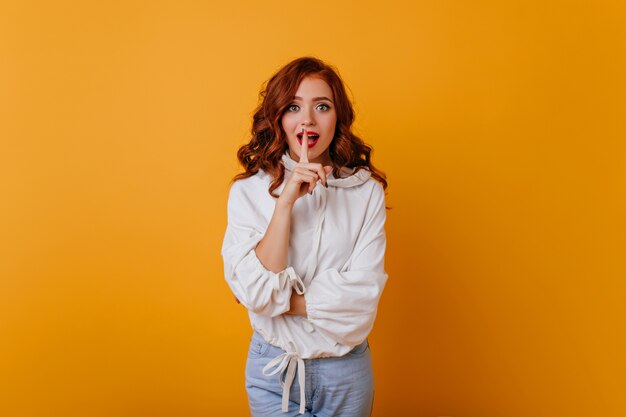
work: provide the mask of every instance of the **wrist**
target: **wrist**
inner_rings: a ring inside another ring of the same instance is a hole
[[[306,306],[306,301],[304,295],[297,294],[296,292],[293,292],[290,299],[290,308],[286,314],[291,315],[299,315],[304,317],[308,317]]]
[[[281,200],[281,197],[279,197],[276,203],[276,209],[285,210],[291,211],[292,208],[294,203],[289,201]]]

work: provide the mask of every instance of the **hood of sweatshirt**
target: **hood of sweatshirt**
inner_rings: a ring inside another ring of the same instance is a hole
[[[315,187],[313,195],[306,195],[300,198],[315,198],[315,203],[317,220],[310,253],[307,263],[307,269],[302,281],[308,284],[313,277],[318,262],[318,258],[322,228],[324,222],[326,207],[327,193],[331,192],[331,187],[346,188],[358,186],[368,181],[371,176],[371,172],[367,169],[362,169],[355,173],[356,168],[341,167],[340,172],[341,178],[337,178],[333,175],[332,171],[328,174],[327,181],[329,188],[324,187],[321,183]],[[285,182],[295,167],[297,162],[290,157],[288,149],[281,158],[286,170],[285,177]]]
[[[328,185],[336,187],[345,188],[356,186],[365,183],[371,176],[371,172],[367,169],[360,169],[357,173],[355,168],[342,167],[340,170],[340,178],[336,178],[331,171],[328,175]],[[298,163],[290,157],[288,149],[282,156],[282,161],[285,168],[290,174]],[[322,186],[321,188],[326,188]]]

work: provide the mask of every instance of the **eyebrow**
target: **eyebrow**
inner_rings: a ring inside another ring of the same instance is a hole
[[[311,100],[315,102],[318,101],[326,100],[329,101],[332,103],[333,101],[327,97],[323,96],[321,97],[316,97]],[[298,96],[294,96],[294,99],[302,100],[302,98]]]

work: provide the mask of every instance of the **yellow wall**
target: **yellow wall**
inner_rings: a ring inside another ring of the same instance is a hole
[[[207,1],[131,2],[3,2],[0,8],[0,410],[1,416],[74,417],[243,416],[248,414],[243,375],[250,329],[244,309],[235,303],[223,278],[220,248],[225,226],[228,182],[237,171],[235,151],[245,141],[261,83],[294,57],[313,54],[337,66],[355,97],[359,133],[375,147],[374,162],[389,175],[387,268],[390,278],[371,339],[376,381],[375,416],[473,417],[626,416],[625,310],[626,244],[626,85],[626,9],[622,1],[433,1],[337,2],[233,1],[219,7]]]

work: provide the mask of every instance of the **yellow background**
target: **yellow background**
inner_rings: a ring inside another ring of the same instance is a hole
[[[0,5],[0,414],[4,417],[244,416],[248,413],[243,378],[250,331],[246,311],[235,303],[224,280],[220,250],[226,219],[226,201],[230,178],[238,172],[235,151],[246,141],[261,84],[282,65],[299,56],[315,55],[336,66],[350,89],[357,112],[357,132],[374,146],[373,162],[388,174],[388,251],[385,265],[390,276],[371,341],[376,381],[375,416],[465,417],[626,416],[625,300],[626,288],[626,87],[626,8],[621,1],[391,1],[379,2],[191,1],[34,2],[17,0]]]

